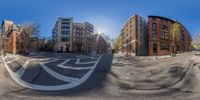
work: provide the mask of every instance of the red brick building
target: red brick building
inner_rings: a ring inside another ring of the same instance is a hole
[[[192,39],[191,36],[185,27],[180,23],[180,34],[173,39],[173,35],[171,31],[170,32],[172,24],[176,22],[175,21],[170,19],[158,16],[149,16],[148,19],[148,55],[167,55],[173,53],[178,53],[187,52],[191,50],[191,43]],[[174,44],[173,42],[174,39]]]
[[[137,15],[134,15],[128,19],[125,23],[122,29],[121,33],[123,40],[122,40],[123,42],[121,46],[121,51],[123,52],[130,53],[136,55],[147,55],[147,23],[144,18],[141,17]]]
[[[4,20],[1,25],[2,31],[2,35],[4,38],[3,37],[4,41],[2,47],[6,52],[9,52],[14,54],[16,53],[25,51],[25,50],[24,46],[25,48],[23,41],[20,41],[20,39],[18,39],[20,34],[21,28],[20,26],[15,25],[12,21]]]

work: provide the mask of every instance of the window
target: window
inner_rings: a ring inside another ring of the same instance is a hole
[[[61,37],[61,41],[64,42],[69,42],[69,37]]]
[[[161,32],[160,35],[161,33],[161,38],[164,39],[168,39],[168,33],[166,32]]]
[[[157,39],[157,35],[155,34],[153,34],[152,37],[153,39]]]
[[[152,33],[152,39],[157,39],[157,33]]]
[[[156,18],[152,18],[152,22],[156,22]]]
[[[163,32],[161,32],[161,38],[164,39],[165,39],[165,33]]]
[[[61,26],[61,29],[69,29],[71,27],[69,26]]]
[[[152,31],[155,31],[156,29],[156,24],[154,22],[152,25]]]
[[[63,30],[61,31],[61,35],[69,35],[69,31]]]
[[[162,50],[169,50],[169,44],[167,43],[162,43],[161,41],[160,48]]]
[[[152,28],[156,28],[156,24],[154,22],[152,25]]]
[[[167,29],[167,26],[165,25],[161,25],[161,29]]]
[[[19,49],[19,42],[16,42],[16,49]]]
[[[70,19],[62,19],[62,21],[70,21]]]
[[[61,24],[67,25],[65,24],[69,25],[71,23],[69,22],[62,22]]]
[[[165,21],[164,19],[160,19],[160,20],[163,24]]]
[[[165,39],[168,39],[168,34],[169,33],[165,32]]]

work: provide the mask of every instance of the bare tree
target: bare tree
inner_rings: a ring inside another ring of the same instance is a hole
[[[34,42],[36,42],[36,45],[39,46],[40,41],[39,43],[40,36],[39,32],[40,33],[39,29],[40,27],[38,24],[34,23],[29,23],[27,24],[22,25],[21,32],[19,36],[17,37],[18,41],[23,41],[23,44],[26,51],[30,51],[31,47],[32,49],[33,43]]]

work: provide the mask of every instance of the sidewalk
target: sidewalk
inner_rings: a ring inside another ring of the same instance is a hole
[[[150,56],[137,56],[130,54],[132,55],[127,56],[127,55],[122,53],[118,54],[114,54],[115,58],[116,57],[128,58],[126,59],[131,58],[145,59],[162,59],[174,57],[187,54],[192,52],[186,52],[184,53],[175,54],[175,56],[169,55],[164,55]]]
[[[0,93],[2,94],[6,93],[10,93],[14,91],[20,91],[26,89],[22,87],[17,84],[11,77],[7,71],[7,70],[4,65],[2,58],[1,57],[3,56],[0,56]]]
[[[157,57],[163,60],[145,59],[140,59],[136,62],[135,59],[126,60],[126,59],[117,58],[117,57],[113,59],[113,61],[111,73],[112,78],[116,80],[115,83],[117,83],[119,87],[116,88],[121,88],[123,92],[128,93],[147,93],[152,90],[152,93],[154,90],[161,92],[162,90],[164,94],[165,87],[166,88],[170,87],[180,82],[188,71],[188,70],[193,64],[190,59],[193,57],[192,52],[187,53],[179,54],[175,57],[171,57],[170,55],[162,56],[148,56],[143,58],[153,58]],[[170,57],[169,59],[164,59],[162,58],[167,58]],[[142,57],[137,57],[140,58]],[[199,58],[194,58],[197,59]]]

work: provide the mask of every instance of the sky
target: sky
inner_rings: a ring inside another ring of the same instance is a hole
[[[89,22],[95,26],[95,30],[102,32],[114,39],[119,36],[121,29],[128,18],[135,14],[139,15],[146,19],[148,18],[148,15],[154,15],[166,17],[172,19],[176,19],[186,27],[193,37],[195,33],[200,32],[200,8],[199,3],[200,5],[200,0],[0,0],[0,21],[5,20],[12,20],[16,24],[22,24],[28,22],[32,22],[36,23],[40,25],[40,31],[41,35],[47,37],[51,36],[54,25],[58,17],[74,17],[74,22],[78,22],[82,23],[86,21]]]

